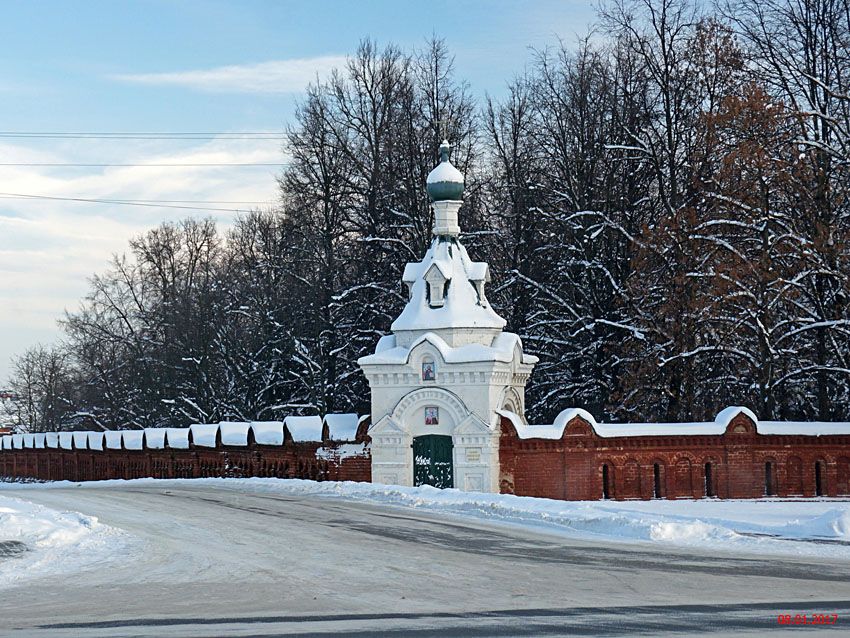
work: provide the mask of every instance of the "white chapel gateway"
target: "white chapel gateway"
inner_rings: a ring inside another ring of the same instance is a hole
[[[371,386],[372,482],[406,485],[430,485],[488,492],[499,492],[499,418],[496,411],[502,409],[524,415],[524,389],[537,358],[523,353],[519,336],[503,331],[506,322],[490,306],[485,295],[485,285],[491,280],[486,262],[473,262],[459,240],[458,211],[462,204],[465,177],[449,161],[449,142],[440,145],[441,162],[427,177],[427,189],[435,215],[432,245],[421,262],[407,264],[402,278],[409,291],[409,302],[391,327],[393,334],[380,338],[374,354],[360,358],[358,362]]]

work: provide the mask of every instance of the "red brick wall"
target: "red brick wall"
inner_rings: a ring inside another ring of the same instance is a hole
[[[297,478],[319,480],[344,480],[369,482],[371,478],[371,460],[369,455],[343,458],[316,458],[317,448],[333,449],[334,443],[288,443],[281,446],[252,445],[248,447],[232,447],[148,450],[102,450],[22,449],[0,451],[0,477],[79,481],[141,478],[258,477]]]
[[[816,496],[815,463],[822,462],[821,488],[824,496],[850,495],[850,436],[760,435],[747,416],[740,414],[731,421],[724,434],[713,436],[649,436],[601,438],[589,424],[578,416],[568,423],[560,439],[520,439],[510,420],[502,417],[500,449],[500,485],[503,493],[571,500],[593,500],[603,498],[603,466],[608,465],[608,494],[613,499],[649,499],[655,496],[655,464],[658,468],[659,496],[663,498],[701,498],[705,496],[706,462],[711,464],[712,493],[721,498],[757,498],[765,495],[765,463],[771,462],[774,494],[778,496]]]

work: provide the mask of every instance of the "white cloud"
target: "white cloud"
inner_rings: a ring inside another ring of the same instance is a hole
[[[37,342],[52,342],[62,336],[54,321],[62,316],[65,308],[75,309],[88,288],[88,277],[107,268],[111,254],[127,252],[129,239],[167,220],[179,220],[190,216],[218,218],[222,230],[229,226],[236,213],[33,199],[13,199],[0,195],[0,388],[9,372],[9,358]],[[243,166],[131,166],[94,168],[20,167],[0,167],[0,192],[45,196],[133,200],[185,200],[276,203],[278,168]],[[83,145],[70,141],[50,144],[49,150],[27,146],[0,143],[0,153],[7,162],[78,162],[95,161],[162,164],[243,163],[285,163],[279,140],[218,139],[186,147],[185,142],[143,140],[119,144],[88,141]],[[210,204],[212,208],[250,209],[252,205]]]
[[[318,76],[322,77],[328,75],[334,68],[343,66],[347,59],[343,56],[329,55],[316,57],[269,61],[250,65],[233,65],[207,69],[157,73],[129,74],[111,75],[111,79],[132,83],[150,85],[173,85],[207,92],[230,93],[289,93],[301,91]]]

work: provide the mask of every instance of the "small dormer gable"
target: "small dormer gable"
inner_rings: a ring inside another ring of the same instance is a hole
[[[403,283],[407,286],[408,294],[408,300],[412,299],[413,293],[413,287],[421,272],[422,267],[422,263],[406,263],[402,278]]]
[[[440,261],[434,260],[425,272],[424,277],[428,287],[427,292],[428,304],[432,307],[440,307],[444,306],[451,278],[451,264],[442,264]]]
[[[470,282],[474,287],[477,297],[478,304],[486,308],[488,304],[485,294],[485,284],[490,282],[491,278],[488,264],[485,262],[469,262],[467,273]]]

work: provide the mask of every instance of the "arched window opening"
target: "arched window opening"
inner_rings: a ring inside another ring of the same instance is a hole
[[[657,462],[653,466],[653,473],[654,477],[653,488],[653,498],[662,498],[662,494],[661,473],[660,466]]]
[[[705,497],[714,497],[715,495],[713,479],[713,473],[712,464],[708,461],[705,465],[705,472],[704,493]]]
[[[602,498],[606,500],[610,498],[609,477],[609,471],[608,464],[603,464],[602,469]]]
[[[823,465],[821,461],[817,461],[815,464],[815,495],[819,497],[824,495],[823,482]]]
[[[774,496],[774,477],[773,466],[772,462],[769,461],[765,463],[765,475],[764,496]]]

